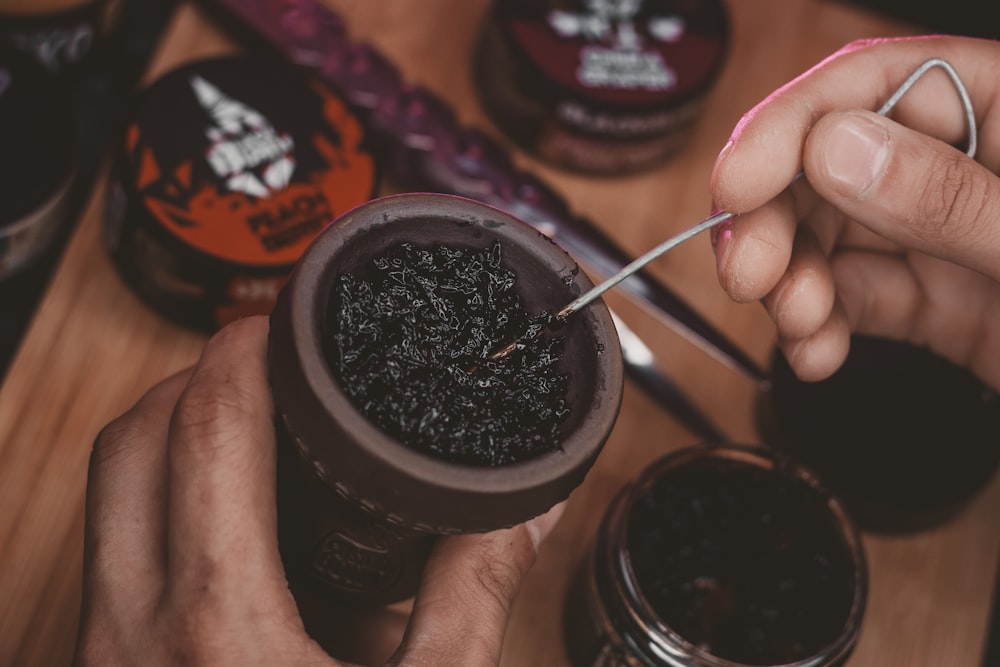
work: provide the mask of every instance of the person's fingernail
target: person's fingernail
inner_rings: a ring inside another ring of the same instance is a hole
[[[715,162],[718,163],[725,161],[731,153],[735,145],[735,143],[731,138],[723,147],[718,154]]]
[[[529,537],[536,550],[558,522],[562,515],[565,509],[565,500],[554,506],[545,513],[530,520],[525,524]]]
[[[719,224],[712,226],[709,231],[710,239],[713,249],[715,249],[717,245],[717,241],[719,234],[721,228],[731,226],[731,220],[727,220]],[[714,217],[723,211],[713,200],[710,215],[710,217]]]
[[[845,118],[833,128],[825,149],[824,162],[828,174],[834,181],[836,187],[844,196],[861,197],[883,173],[889,158],[891,137],[886,128],[861,115],[854,115]]]
[[[720,259],[724,258],[726,250],[733,236],[733,232],[732,223],[728,221],[718,225],[712,229],[712,244],[715,250],[716,257]]]
[[[715,249],[720,225],[715,225],[709,229],[710,242],[713,249]],[[711,204],[711,209],[708,217],[712,217],[721,212],[721,208],[713,200]]]

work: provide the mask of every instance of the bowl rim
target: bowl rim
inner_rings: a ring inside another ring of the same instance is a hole
[[[578,314],[604,349],[595,356],[594,389],[584,414],[555,450],[515,463],[493,467],[456,463],[414,450],[383,432],[359,412],[341,388],[326,362],[321,325],[325,316],[330,287],[338,272],[337,262],[330,260],[357,236],[370,230],[416,218],[440,218],[487,230],[564,266],[558,278],[573,277],[573,289],[585,290],[593,284],[564,250],[534,228],[507,213],[483,203],[457,196],[433,193],[407,193],[376,198],[345,213],[318,235],[301,259],[289,281],[288,302],[292,324],[292,345],[299,354],[302,377],[325,411],[324,419],[337,422],[352,442],[347,444],[378,469],[379,483],[393,477],[399,484],[429,485],[438,494],[501,496],[534,492],[543,487],[551,498],[541,503],[533,514],[540,513],[570,493],[562,488],[566,476],[573,478],[571,490],[581,481],[613,428],[621,401],[623,370],[620,346],[611,316],[603,302],[597,302]],[[310,443],[303,455],[314,461],[328,459],[330,465],[344,457],[342,444]],[[364,489],[352,490],[378,504],[374,497],[364,496]]]

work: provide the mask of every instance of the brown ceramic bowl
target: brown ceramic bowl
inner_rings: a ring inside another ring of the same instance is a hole
[[[339,274],[351,272],[363,278],[372,259],[391,246],[406,241],[428,248],[443,244],[485,249],[496,239],[501,240],[504,265],[517,275],[519,296],[528,312],[556,310],[593,285],[568,254],[535,229],[499,210],[468,199],[440,194],[403,194],[376,199],[345,214],[320,234],[302,257],[281,294],[271,318],[269,362],[276,408],[297,450],[304,475],[314,477],[343,500],[391,531],[436,534],[487,531],[519,523],[543,512],[566,497],[584,478],[615,423],[622,395],[623,369],[618,339],[608,310],[600,301],[573,316],[560,332],[566,343],[560,370],[570,375],[568,403],[572,411],[564,425],[559,449],[506,466],[482,467],[450,462],[413,450],[383,432],[356,409],[328,367],[323,344],[331,287]]]

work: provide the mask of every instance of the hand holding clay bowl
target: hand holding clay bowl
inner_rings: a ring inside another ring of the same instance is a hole
[[[621,401],[623,369],[617,336],[608,309],[599,301],[576,314],[558,329],[530,339],[523,350],[495,362],[487,359],[494,346],[518,335],[533,316],[556,310],[593,286],[569,255],[530,226],[490,206],[448,195],[408,194],[376,199],[345,214],[320,234],[295,269],[271,318],[269,361],[277,411],[292,447],[286,447],[279,482],[279,525],[287,568],[340,594],[379,602],[411,595],[433,535],[488,531],[526,521],[566,498],[583,479],[613,427]]]

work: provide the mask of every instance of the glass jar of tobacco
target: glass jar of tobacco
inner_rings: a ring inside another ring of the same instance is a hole
[[[827,667],[843,664],[857,640],[866,599],[867,571],[859,536],[838,501],[830,496],[808,471],[764,448],[722,444],[685,448],[656,461],[617,495],[601,523],[594,546],[571,583],[564,615],[567,651],[575,667],[727,667],[764,666]]]

